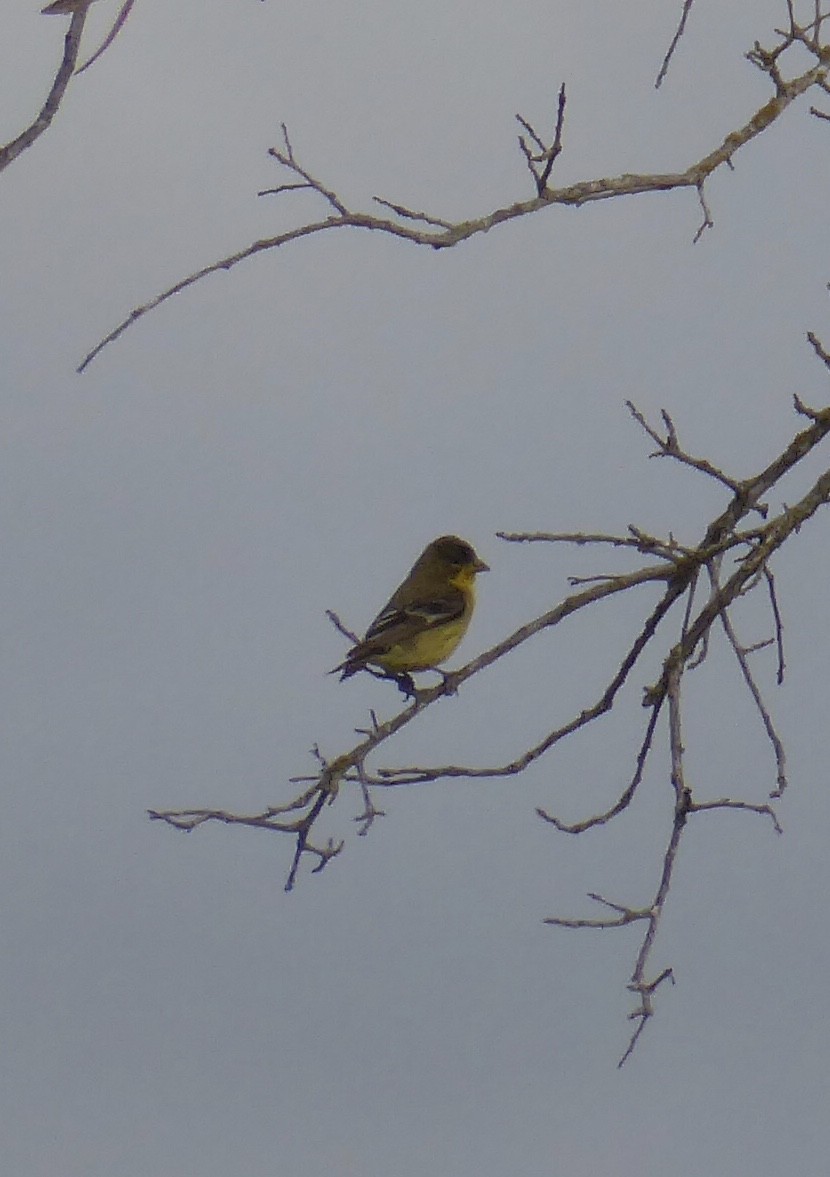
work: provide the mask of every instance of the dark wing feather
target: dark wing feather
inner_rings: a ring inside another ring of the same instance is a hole
[[[345,661],[333,669],[332,673],[341,672],[343,679],[353,674],[376,655],[380,655],[392,648],[400,641],[411,637],[416,633],[448,623],[462,616],[465,608],[465,597],[461,591],[454,589],[438,597],[433,596],[402,605],[393,597],[373,621],[361,642],[349,650]]]
[[[391,636],[391,632],[404,625],[407,629],[414,620],[420,629],[431,628],[456,619],[463,613],[465,602],[463,594],[459,591],[455,591],[450,594],[412,602],[402,607],[390,601],[372,623],[366,633],[364,642],[370,642],[377,638]]]

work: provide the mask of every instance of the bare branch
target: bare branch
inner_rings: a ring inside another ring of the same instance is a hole
[[[681,547],[672,537],[661,542],[635,531],[634,543],[660,551],[663,560],[574,593],[429,689],[420,690],[401,712],[380,723],[373,712],[370,727],[357,733],[362,737],[351,749],[328,761],[314,748],[319,767],[317,774],[293,778],[304,790],[286,804],[254,815],[235,815],[223,810],[153,811],[153,817],[181,829],[193,829],[209,820],[266,828],[291,834],[297,839],[288,885],[293,886],[303,853],[317,855],[319,870],[341,849],[338,843],[315,848],[308,837],[325,804],[335,802],[341,783],[360,785],[365,810],[356,819],[365,833],[379,814],[371,801],[370,786],[388,787],[422,784],[452,777],[489,778],[520,774],[561,740],[607,712],[675,601],[687,597],[680,637],[667,654],[659,680],[645,691],[644,704],[651,711],[630,783],[610,810],[570,824],[540,809],[540,817],[562,830],[574,834],[605,823],[628,806],[643,776],[663,702],[668,699],[674,711],[675,780],[680,779],[679,730],[679,686],[672,703],[672,683],[707,639],[712,625],[750,587],[767,578],[769,557],[830,497],[830,470],[820,477],[804,497],[761,526],[742,532],[735,530],[740,520],[757,506],[760,497],[799,462],[830,432],[830,409],[809,411],[798,401],[798,408],[810,422],[760,473],[739,482],[724,476],[717,481],[734,489],[729,505],[710,523],[696,548]],[[664,585],[662,595],[646,618],[621,663],[598,698],[507,763],[487,768],[459,765],[378,769],[374,774],[367,772],[366,758],[429,707],[457,691],[464,682],[542,631],[560,624],[566,618],[606,598],[655,581]],[[715,578],[711,595],[695,615],[692,611],[693,590],[701,567],[712,569],[724,553],[737,545],[748,549],[722,584]],[[600,533],[570,536],[541,533],[529,537],[518,533],[520,538],[615,543],[629,538]],[[670,450],[682,454],[672,422],[666,418],[667,438],[658,440]],[[746,652],[735,640],[733,645],[752,683]],[[355,637],[332,613],[329,618],[350,641]],[[783,750],[773,741],[779,766],[779,784],[783,779]],[[708,473],[708,462],[695,458],[696,466]],[[749,803],[737,802],[729,807],[753,808]],[[763,703],[759,708],[774,733]],[[692,812],[690,793],[683,812]]]
[[[268,154],[274,158],[284,167],[298,175],[307,186],[320,194],[340,216],[348,217],[349,211],[335,192],[325,186],[300,165],[295,156],[285,122],[281,124],[283,143],[283,148],[270,148]]]
[[[134,4],[134,0],[125,0],[109,32],[100,46],[83,65],[76,70],[76,74],[79,75],[89,68],[98,60],[114,41],[118,34],[124,26]]]
[[[328,618],[339,632],[349,640],[354,645],[358,644],[360,639],[357,634],[350,630],[343,624],[338,616],[333,610],[327,609],[325,612]]]
[[[815,334],[811,330],[807,334],[807,338],[815,353],[824,364],[824,365],[830,369],[830,353],[827,352]],[[809,411],[805,409],[799,400],[795,398],[796,402],[796,406],[799,411],[809,415]]]
[[[690,808],[690,812],[703,812],[724,809],[742,810],[769,817],[776,833],[780,835],[783,831],[775,811],[768,803],[757,804],[725,798],[704,802],[694,802]]]
[[[63,100],[66,90],[75,68],[80,47],[80,43],[87,14],[87,4],[73,10],[69,28],[65,36],[63,56],[45,103],[34,122],[13,140],[4,146],[0,146],[0,172],[6,167],[34,142],[51,124]]]
[[[769,561],[830,498],[830,468],[820,475],[794,506],[783,506],[771,519],[763,497],[830,433],[830,409],[814,410],[795,397],[795,410],[809,422],[772,461],[751,477],[737,479],[706,459],[686,452],[670,415],[663,410],[661,428],[654,428],[630,401],[627,409],[657,447],[656,454],[696,470],[727,491],[730,499],[693,546],[658,537],[630,525],[625,536],[602,532],[499,532],[500,538],[517,543],[547,542],[630,550],[659,561],[631,571],[571,579],[583,586],[431,688],[415,691],[402,710],[381,722],[372,710],[368,727],[355,729],[358,741],[331,760],[313,748],[317,771],[291,780],[301,791],[284,805],[246,816],[213,809],[150,812],[150,817],[182,830],[192,830],[211,820],[287,833],[295,842],[286,888],[293,888],[305,855],[311,855],[317,873],[342,851],[343,841],[319,839],[319,818],[344,795],[362,798],[362,811],[352,817],[363,837],[383,813],[373,802],[376,789],[425,784],[452,777],[479,779],[519,775],[561,741],[611,710],[645,651],[673,624],[655,661],[660,677],[644,690],[643,705],[649,712],[630,779],[609,809],[569,823],[539,807],[536,813],[559,831],[576,835],[607,823],[632,804],[654,749],[659,717],[666,714],[672,811],[650,904],[635,907],[588,892],[603,913],[593,918],[550,916],[544,922],[555,927],[610,929],[639,924],[642,929],[627,989],[634,995],[633,1028],[619,1066],[628,1061],[654,1011],[655,993],[667,981],[675,982],[671,967],[654,969],[655,944],[673,881],[681,840],[692,815],[720,810],[744,811],[768,818],[779,835],[781,828],[773,805],[729,797],[697,801],[686,774],[682,685],[686,671],[702,664],[719,625],[736,659],[775,756],[776,787],[769,796],[779,797],[787,785],[785,751],[749,661],[753,652],[775,643],[779,685],[784,675],[783,624]],[[627,641],[621,663],[608,669],[588,706],[569,705],[567,716],[506,762],[489,768],[454,764],[367,769],[367,762],[397,733],[468,680],[540,633],[612,596],[651,583],[661,586]],[[299,163],[284,124],[282,145],[269,153],[294,179],[267,191],[311,190],[327,204],[327,217],[255,244],[188,277],[135,312],[88,355],[82,367],[138,317],[210,272],[231,267],[253,254],[310,234],[343,227],[377,230],[435,249],[448,248],[494,226],[554,204],[570,204],[679,187],[694,187],[704,216],[695,240],[713,223],[703,190],[707,177],[780,116],[790,103],[814,85],[827,92],[830,51],[820,45],[820,29],[825,18],[816,2],[814,19],[806,27],[797,25],[792,0],[787,0],[788,27],[771,50],[756,43],[748,59],[769,77],[776,93],[742,129],[727,136],[719,147],[682,173],[595,180],[557,190],[548,188],[552,167],[561,150],[566,92],[561,88],[556,129],[550,145],[521,117],[520,147],[537,189],[537,198],[498,209],[486,217],[455,223],[375,197],[397,220],[351,211],[340,196]],[[746,647],[737,638],[731,610],[750,592],[766,585],[774,624],[774,636]],[[812,68],[789,82],[782,72],[784,52],[797,43],[818,59]],[[684,0],[680,22],[656,80],[659,87],[685,28],[693,0]],[[807,337],[818,359],[830,370],[830,355],[811,332]],[[326,611],[336,629],[353,643],[358,640],[333,611]],[[702,568],[709,575],[710,593],[704,602],[696,592]],[[737,530],[751,512],[762,517],[760,526]],[[663,625],[677,601],[676,622]]]
[[[779,686],[783,684],[786,665],[784,656],[783,637],[783,624],[775,588],[775,583],[773,575],[769,568],[764,567],[764,575],[768,586],[770,601],[770,605],[774,618],[776,634],[775,638],[778,657],[778,662],[776,679]]]
[[[168,289],[132,311],[129,317],[99,342],[87,355],[77,369],[80,374],[105,346],[116,339],[134,322],[172,297],[210,274],[222,269],[229,270],[239,263],[260,252],[278,247],[300,237],[307,236],[328,228],[345,225],[345,220],[335,221],[329,218],[323,221],[312,223],[276,236],[258,241],[238,253],[211,264],[181,280]]]
[[[519,144],[529,170],[532,176],[539,196],[545,193],[555,160],[562,151],[562,138],[566,100],[565,84],[561,85],[558,97],[557,121],[552,143],[547,146],[528,121],[518,114],[515,117],[531,139],[536,149],[534,153],[524,136],[519,136]]]
[[[638,1019],[638,1024],[624,1053],[617,1064],[620,1069],[632,1054],[637,1044],[648,1019],[652,1014],[651,998],[656,990],[664,981],[669,980],[674,985],[674,976],[671,968],[666,967],[651,983],[639,985],[638,990],[644,1000],[648,1000],[649,1005],[646,1013],[636,1010],[629,1014],[629,1019]]]
[[[703,216],[702,222],[693,238],[693,244],[697,244],[706,230],[714,227],[714,223],[705,195],[704,185],[705,181],[701,180],[697,187],[698,197]]]
[[[150,820],[157,820],[188,833],[208,821],[259,828],[295,835],[295,850],[285,887],[285,891],[291,891],[295,883],[301,859],[304,854],[310,854],[319,860],[312,873],[319,873],[331,859],[341,852],[344,842],[329,839],[324,847],[317,847],[310,842],[310,833],[325,804],[333,800],[339,782],[328,776],[322,781],[328,767],[323,760],[323,770],[312,788],[282,806],[269,807],[259,814],[247,815],[235,814],[224,810],[200,809],[173,811],[148,810]],[[307,810],[291,820],[284,820],[284,815],[303,810]],[[315,748],[317,758],[322,760]]]
[[[578,546],[593,545],[606,545],[632,548],[643,554],[653,554],[674,562],[681,555],[688,556],[692,550],[682,548],[671,539],[668,543],[650,535],[629,524],[629,536],[619,536],[600,533],[549,533],[545,532],[523,533],[496,532],[497,537],[511,543],[566,543]]]
[[[772,463],[754,477],[740,482],[729,506],[711,523],[695,551],[671,569],[658,564],[607,580],[565,599],[559,606],[529,623],[451,677],[455,687],[543,629],[558,625],[564,618],[601,599],[653,580],[667,581],[666,590],[637,637],[616,674],[598,700],[507,764],[485,768],[456,765],[380,769],[371,782],[383,785],[421,784],[444,778],[490,778],[520,773],[566,736],[609,711],[619,690],[661,621],[676,600],[691,588],[700,567],[708,562],[729,537],[732,543],[745,542],[745,535],[759,536],[748,556],[737,567],[730,578],[687,625],[676,650],[685,666],[708,636],[709,629],[721,610],[741,595],[761,571],[770,555],[830,497],[830,470],[820,478],[804,498],[763,527],[742,535],[734,531],[737,522],[751,510],[758,510],[758,499],[830,432],[830,409],[817,413],[817,419],[794,439]],[[645,692],[644,705],[649,706],[666,696],[666,667],[660,680]],[[423,707],[445,692],[441,685],[421,693],[418,703]]]
[[[647,1022],[654,1014],[653,996],[657,988],[667,979],[673,979],[671,969],[667,968],[651,979],[646,979],[646,970],[670,888],[681,837],[693,807],[691,790],[685,782],[680,704],[680,688],[683,666],[679,653],[673,652],[666,668],[666,695],[669,707],[669,735],[671,759],[671,781],[675,796],[674,815],[671,837],[664,856],[660,880],[653,903],[645,908],[635,908],[614,903],[594,893],[590,897],[617,912],[617,916],[600,919],[574,919],[562,917],[549,917],[544,921],[550,925],[567,928],[619,928],[634,922],[645,921],[646,927],[628,987],[639,999],[638,1005],[628,1016],[638,1024],[618,1065],[622,1066],[631,1055]],[[638,759],[638,771],[640,773],[652,738],[650,733]],[[656,712],[655,708],[650,726],[652,733]]]
[[[727,609],[723,607],[719,614],[721,624],[738,661],[745,682],[757,709],[774,752],[776,767],[777,788],[770,795],[780,797],[787,785],[785,751],[753,675],[747,657],[747,649],[739,642]],[[719,593],[720,589],[713,571],[710,567],[713,591]],[[780,617],[776,623],[780,625]]]
[[[448,230],[453,230],[452,222],[425,213],[412,210],[400,204],[397,204],[376,196],[372,199],[379,205],[388,208],[397,215],[405,219],[423,222],[427,224],[444,228]]]
[[[546,917],[543,922],[549,925],[573,929],[584,928],[604,929],[621,927],[637,921],[650,919],[650,912],[646,909],[633,909],[610,901],[596,893],[591,892],[588,897],[620,913],[616,918],[578,919],[572,919],[561,917]]]
[[[673,580],[647,619],[616,672],[598,700],[509,762],[498,767],[480,768],[452,765],[433,768],[412,767],[393,769],[380,769],[372,783],[389,786],[421,784],[452,777],[487,778],[518,775],[564,738],[610,710],[618,693],[661,621],[684,590],[683,582]],[[545,628],[551,628],[580,609],[605,597],[654,580],[668,580],[671,574],[662,566],[650,566],[635,573],[608,581],[567,598],[558,606],[517,631],[507,639],[455,674],[454,678],[461,681],[481,669]]]
[[[624,175],[581,182],[558,189],[546,187],[554,161],[561,148],[561,128],[564,115],[564,91],[560,91],[559,115],[554,143],[542,152],[538,162],[544,165],[536,177],[537,196],[495,209],[487,215],[455,222],[424,213],[415,213],[399,203],[380,201],[402,220],[394,220],[349,210],[334,190],[322,184],[298,163],[283,126],[284,147],[270,149],[269,154],[287,169],[302,178],[325,199],[334,212],[330,216],[259,241],[195,271],[136,308],[111,331],[84,357],[77,370],[81,373],[99,353],[139,319],[185,289],[213,273],[231,268],[260,252],[276,249],[294,240],[336,229],[359,229],[383,233],[432,249],[452,248],[462,242],[515,219],[542,211],[553,205],[576,207],[595,201],[693,187],[700,195],[705,179],[722,165],[729,164],[735,154],[769,127],[803,93],[826,80],[829,64],[821,56],[817,65],[785,83],[776,73],[776,94],[743,125],[730,133],[711,151],[681,172]],[[528,164],[537,162],[529,148]],[[400,222],[423,222],[425,227]]]
[[[673,421],[669,414],[664,409],[661,413],[666,431],[665,439],[647,422],[644,416],[631,401],[625,401],[626,406],[633,417],[653,441],[658,445],[658,449],[650,457],[670,457],[706,475],[723,484],[737,496],[742,492],[742,484],[729,477],[721,470],[705,459],[694,457],[681,448]],[[764,510],[754,507],[764,515]]]
[[[312,189],[312,185],[306,182],[298,182],[294,183],[287,183],[279,185],[273,188],[259,190],[256,196],[277,195],[287,191],[304,190]]]
[[[671,762],[671,781],[675,794],[674,817],[671,836],[665,853],[660,881],[654,901],[649,911],[647,929],[640,948],[628,988],[639,995],[639,1005],[628,1016],[638,1023],[618,1066],[622,1067],[632,1053],[647,1022],[654,1015],[653,996],[660,983],[673,975],[669,967],[651,980],[646,980],[645,973],[670,887],[679,844],[691,807],[691,792],[685,782],[680,705],[680,685],[683,668],[681,656],[672,654],[666,669],[666,690],[669,706],[669,727]]]
[[[629,806],[641,781],[648,756],[652,746],[654,733],[662,704],[661,700],[651,708],[651,714],[636,761],[635,772],[629,784],[616,803],[608,810],[600,814],[589,817],[577,823],[567,824],[541,808],[537,808],[536,812],[542,819],[552,824],[560,831],[572,834],[580,834],[595,826],[604,825]]]
[[[685,30],[687,20],[692,6],[693,0],[683,0],[683,6],[679,23],[662,63],[655,82],[655,88],[659,88],[667,74],[670,63],[681,38]]]
[[[369,787],[365,781],[361,781],[361,787],[364,804],[364,808],[362,812],[354,817],[354,821],[359,824],[358,836],[365,836],[378,817],[386,816],[385,811],[377,808],[374,804]]]

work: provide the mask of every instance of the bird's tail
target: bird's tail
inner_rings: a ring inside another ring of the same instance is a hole
[[[331,669],[328,674],[340,674],[340,682],[355,674],[360,668],[360,663],[352,661],[347,658],[345,661]]]

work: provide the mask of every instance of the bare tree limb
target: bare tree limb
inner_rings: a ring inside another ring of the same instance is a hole
[[[0,172],[4,169],[25,150],[32,145],[51,124],[63,100],[66,90],[75,68],[80,47],[80,43],[87,14],[87,6],[85,4],[73,11],[69,27],[65,37],[63,55],[49,93],[43,106],[33,123],[13,140],[4,146],[0,146]]]
[[[0,148],[0,172],[37,140],[51,124],[64,98],[70,79],[88,69],[107,49],[123,26],[136,0],[125,0],[109,33],[100,47],[82,66],[77,67],[80,44],[89,7],[95,0],[57,0],[41,10],[46,15],[69,15],[71,19],[65,38],[63,56],[46,100],[34,122],[12,141]]]
[[[556,927],[610,929],[641,922],[644,930],[628,986],[637,999],[630,1016],[635,1025],[619,1065],[628,1061],[654,1011],[655,992],[666,980],[674,981],[671,966],[651,974],[649,965],[671,885],[681,839],[691,815],[723,810],[741,811],[769,817],[776,832],[782,832],[772,805],[731,797],[697,801],[686,778],[681,716],[683,674],[699,660],[714,624],[719,621],[774,750],[777,786],[770,797],[778,797],[786,784],[784,749],[748,661],[752,649],[739,642],[728,610],[758,585],[766,585],[774,617],[780,676],[783,672],[782,623],[769,568],[770,557],[830,499],[830,469],[822,473],[794,505],[783,507],[757,527],[741,531],[737,525],[751,512],[761,510],[762,498],[830,433],[830,408],[814,410],[796,398],[795,410],[809,421],[771,462],[750,478],[737,479],[683,450],[670,417],[663,413],[664,437],[631,405],[631,413],[663,454],[691,467],[730,491],[730,502],[706,527],[697,546],[681,545],[672,537],[663,541],[635,529],[627,537],[601,533],[502,533],[512,542],[550,542],[628,548],[657,554],[661,560],[575,592],[430,689],[421,690],[401,712],[381,722],[372,711],[370,727],[359,730],[360,740],[340,755],[327,759],[315,748],[318,772],[293,780],[305,786],[290,802],[250,815],[207,809],[150,812],[151,817],[181,830],[192,830],[210,820],[290,834],[295,845],[285,889],[294,887],[304,855],[312,855],[316,874],[343,850],[343,840],[312,841],[314,829],[325,808],[335,803],[346,785],[358,786],[363,809],[353,817],[363,837],[384,812],[373,803],[372,789],[425,784],[456,776],[477,779],[519,775],[565,737],[585,727],[612,708],[617,695],[677,600],[686,600],[678,637],[669,645],[658,680],[644,690],[643,703],[649,714],[630,781],[609,809],[570,823],[540,807],[539,816],[560,831],[577,835],[609,822],[632,803],[653,750],[659,717],[667,705],[673,819],[654,896],[648,906],[630,906],[591,892],[590,898],[613,912],[602,917],[549,916],[545,922]],[[599,697],[504,764],[484,768],[467,765],[415,766],[367,770],[367,758],[427,709],[524,642],[605,599],[646,584],[661,584],[662,591]],[[701,568],[709,574],[711,593],[695,612],[694,593]],[[329,618],[350,642],[354,637],[332,612]],[[823,363],[824,348],[815,337],[809,342]]]
[[[734,155],[773,124],[795,100],[812,87],[825,85],[830,65],[830,50],[813,50],[819,60],[811,68],[788,81],[783,78],[777,64],[781,53],[799,38],[794,37],[769,52],[757,46],[746,56],[772,79],[776,93],[748,121],[727,135],[716,147],[682,171],[669,173],[629,174],[584,181],[556,189],[547,186],[554,161],[561,150],[561,136],[564,113],[564,89],[560,91],[558,119],[553,143],[548,148],[526,120],[520,120],[537,151],[524,140],[523,151],[538,191],[533,198],[495,209],[486,215],[455,222],[426,213],[416,212],[399,203],[375,197],[376,202],[389,209],[399,220],[350,209],[344,200],[298,162],[283,125],[283,148],[271,148],[269,153],[280,165],[320,195],[332,209],[329,215],[255,242],[186,276],[135,309],[89,351],[76,370],[81,373],[105,347],[111,344],[141,317],[212,273],[230,269],[261,252],[273,250],[304,237],[340,229],[361,229],[384,234],[436,250],[450,248],[503,224],[556,205],[575,207],[594,201],[687,188],[695,189],[704,211],[704,224],[698,234],[713,223],[702,192],[706,179],[721,166],[730,165]],[[288,185],[283,184],[269,191],[286,191]]]
[[[608,821],[628,805],[640,782],[653,741],[657,719],[668,693],[673,665],[687,666],[715,622],[767,570],[770,557],[830,496],[830,470],[794,506],[785,508],[761,527],[741,532],[735,528],[776,482],[801,461],[830,431],[830,409],[809,410],[799,401],[800,411],[808,414],[810,423],[760,473],[743,480],[725,480],[716,469],[695,458],[696,467],[720,484],[734,487],[730,503],[707,527],[697,547],[682,547],[674,541],[658,541],[666,559],[573,593],[431,688],[421,690],[401,712],[381,722],[373,712],[371,726],[359,733],[362,738],[348,750],[329,760],[315,751],[320,767],[316,775],[296,779],[310,786],[284,807],[267,809],[260,815],[233,817],[235,823],[262,826],[295,834],[312,811],[309,829],[322,809],[315,806],[321,795],[333,801],[341,783],[357,783],[363,792],[365,814],[372,816],[366,790],[428,783],[454,777],[480,779],[516,775],[537,761],[559,741],[606,713],[674,603],[693,590],[699,570],[734,549],[743,553],[722,583],[715,581],[711,596],[693,616],[688,602],[680,636],[667,655],[661,677],[645,691],[644,704],[651,712],[632,779],[610,811],[570,824],[542,809],[539,815],[558,828],[575,834]],[[620,593],[651,583],[662,584],[664,589],[599,698],[504,764],[485,767],[465,765],[416,766],[367,770],[367,758],[437,701],[457,691],[465,682],[543,630],[556,627],[568,617]],[[197,810],[152,813],[154,817],[181,828],[192,828],[206,820],[228,821],[227,812]],[[623,539],[600,533],[575,537],[573,543],[601,543]],[[332,614],[331,619],[351,642],[355,636]],[[299,812],[305,816],[287,821],[285,814]],[[680,460],[687,458],[677,442],[675,449]],[[549,533],[539,533],[529,538],[543,538]],[[784,771],[780,760],[779,783]]]
[[[670,457],[720,482],[737,495],[740,491],[740,484],[706,459],[695,457],[684,451],[680,446],[675,426],[671,417],[665,410],[660,413],[666,430],[665,438],[652,428],[631,401],[626,401],[626,406],[631,414],[651,439],[657,443],[658,448],[650,457]],[[764,514],[765,510],[756,506],[755,509]]]
[[[655,993],[667,980],[674,984],[673,968],[654,966],[655,945],[672,884],[682,838],[693,815],[731,810],[767,817],[778,835],[782,830],[773,805],[727,795],[699,801],[687,776],[683,738],[685,673],[702,664],[721,631],[734,656],[774,754],[776,782],[769,799],[779,798],[787,784],[785,751],[750,660],[755,650],[775,645],[778,684],[784,679],[783,623],[770,561],[830,499],[830,469],[825,470],[793,505],[770,509],[765,496],[830,434],[830,408],[812,409],[796,396],[794,410],[808,422],[768,464],[749,477],[737,477],[682,447],[672,416],[663,411],[658,429],[630,402],[630,413],[658,449],[650,456],[669,457],[713,481],[730,495],[724,508],[706,525],[697,543],[681,543],[671,534],[661,539],[631,525],[624,536],[603,532],[499,532],[501,538],[514,543],[543,542],[633,551],[658,561],[630,571],[570,579],[579,588],[433,687],[421,690],[397,714],[380,721],[373,710],[369,727],[355,729],[360,740],[331,759],[314,750],[318,771],[291,781],[303,789],[287,804],[247,816],[220,810],[151,811],[150,817],[186,831],[212,820],[274,830],[294,837],[294,849],[285,889],[293,888],[306,853],[312,856],[316,873],[343,850],[343,841],[311,842],[323,812],[344,796],[361,798],[362,810],[352,817],[363,837],[382,814],[372,796],[378,789],[422,785],[452,778],[485,779],[520,775],[561,741],[611,711],[646,650],[657,650],[658,679],[644,688],[642,703],[648,714],[631,775],[609,808],[569,822],[541,807],[535,812],[558,831],[578,835],[608,823],[631,805],[655,750],[661,715],[665,715],[672,814],[650,903],[638,907],[589,891],[589,898],[605,910],[595,917],[548,916],[544,922],[558,928],[607,930],[639,924],[641,934],[628,984],[635,1005],[628,1016],[634,1025],[618,1066],[628,1061],[655,1009]],[[525,642],[607,599],[652,583],[659,586],[656,603],[650,600],[619,664],[608,669],[589,705],[574,704],[529,746],[490,767],[456,764],[369,768],[368,763],[389,740],[426,710]],[[747,58],[770,78],[776,94],[751,121],[687,171],[667,177],[624,176],[555,190],[547,186],[561,144],[564,109],[563,88],[553,142],[549,147],[524,118],[520,146],[537,188],[537,197],[473,221],[454,223],[386,201],[380,201],[399,221],[358,214],[298,162],[284,126],[282,147],[270,153],[296,180],[271,191],[281,193],[298,187],[313,191],[329,205],[329,217],[252,246],[193,275],[137,311],[86,358],[83,367],[134,318],[210,272],[304,235],[338,227],[377,229],[416,243],[444,249],[502,222],[557,202],[563,204],[683,186],[696,188],[705,219],[697,236],[713,223],[703,192],[706,177],[781,115],[787,105],[814,85],[826,90],[830,50],[819,43],[822,24],[830,15],[818,11],[807,26],[798,26],[792,0],[787,0],[788,27],[771,50],[756,44]],[[739,640],[732,616],[742,599],[758,588],[766,589],[773,622],[773,636],[748,646]],[[818,64],[789,82],[782,72],[782,55],[795,43],[813,54]],[[685,0],[679,26],[657,79],[660,84],[683,31],[693,0]],[[830,371],[830,355],[812,332],[807,338],[817,358]],[[348,641],[357,639],[330,610],[329,619]],[[709,577],[709,596],[700,600],[701,570]],[[756,527],[744,525],[752,513],[762,520]]]
[[[756,706],[775,755],[777,788],[770,794],[775,797],[780,797],[787,786],[785,749],[782,742],[776,731],[772,720],[751,670],[747,656],[748,650],[739,643],[728,610],[724,607],[719,614],[721,623],[728,640],[737,658],[744,680]],[[720,589],[715,575],[710,567],[710,572],[714,592],[720,594]],[[780,616],[775,621],[780,627]],[[765,575],[769,576],[768,570],[764,568]]]

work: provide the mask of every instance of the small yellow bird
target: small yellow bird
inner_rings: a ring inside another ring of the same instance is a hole
[[[387,676],[395,679],[404,693],[414,694],[410,672],[435,668],[451,656],[467,631],[475,603],[475,576],[490,567],[478,557],[470,544],[455,536],[443,536],[430,543],[420,556],[407,576],[369,627],[363,640],[349,650],[345,660],[330,673],[342,672],[341,681],[370,665],[379,667]]]

